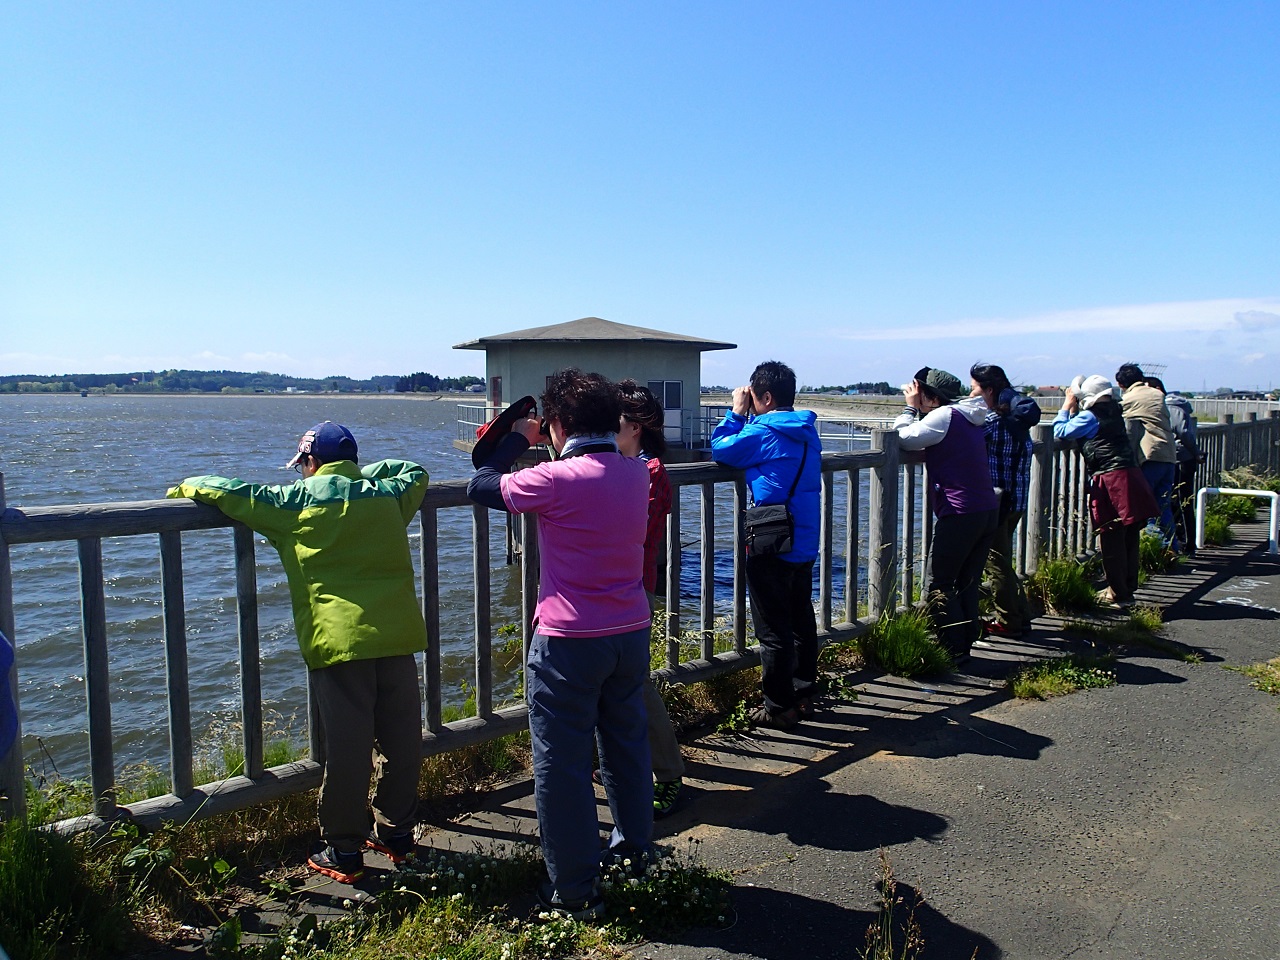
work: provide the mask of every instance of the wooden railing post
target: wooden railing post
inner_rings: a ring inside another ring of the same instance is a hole
[[[714,538],[715,534],[714,491],[715,483],[705,480],[700,486],[700,635],[702,659],[710,660],[714,655],[714,592],[715,588],[714,569]]]
[[[892,614],[896,607],[898,515],[900,466],[899,453],[899,439],[895,430],[872,430],[871,450],[884,453],[884,463],[873,468],[870,483],[869,537],[870,541],[869,572],[869,615],[874,619],[885,613]]]
[[[1038,569],[1042,557],[1049,555],[1050,507],[1052,500],[1052,467],[1054,443],[1051,424],[1039,424],[1031,428],[1031,436],[1034,444],[1030,469],[1025,520],[1026,538],[1025,569],[1027,574],[1033,574]]]
[[[7,683],[18,720],[13,744],[8,753],[0,758],[0,819],[17,818],[25,814],[24,762],[21,741],[21,718],[18,681],[18,665],[12,585],[12,574],[8,545],[0,529],[0,630],[14,647],[14,662],[0,682]],[[0,517],[6,509],[4,475],[0,472]]]
[[[668,552],[666,578],[665,627],[663,634],[666,639],[668,666],[676,666],[679,658],[680,613],[681,545],[681,487],[673,484],[673,498],[672,507],[667,517],[667,534]]]
[[[734,650],[741,655],[747,650],[747,592],[745,568],[745,552],[746,544],[743,514],[748,499],[745,479],[739,477],[733,484],[733,596],[732,601]]]
[[[86,703],[90,749],[90,774],[95,814],[105,821],[113,820],[116,812],[113,744],[101,540],[95,536],[78,540],[82,631],[84,651]]]
[[[832,592],[834,500],[834,477],[831,472],[821,471],[819,555],[818,559],[819,575],[818,629],[822,632],[830,632],[832,625]]]
[[[260,640],[257,598],[256,562],[253,531],[238,522],[233,529],[235,561],[242,711],[243,775],[251,779],[261,778],[263,771],[263,715],[261,691]]]
[[[194,790],[188,659],[181,545],[181,534],[176,531],[166,531],[159,535],[161,570],[166,679],[168,698],[171,786],[172,792],[179,797],[189,796]]]

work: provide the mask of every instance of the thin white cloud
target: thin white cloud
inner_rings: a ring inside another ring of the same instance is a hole
[[[1026,317],[965,319],[949,323],[893,327],[880,326],[874,329],[835,332],[837,338],[856,341],[907,341],[1021,336],[1029,334],[1076,334],[1094,332],[1120,333],[1151,332],[1163,335],[1189,332],[1218,333],[1225,331],[1256,330],[1280,324],[1280,299],[1231,299],[1129,305],[1054,312]]]
[[[1240,359],[1241,364],[1252,365],[1265,358],[1268,355],[1260,351],[1243,355]]]
[[[1261,310],[1249,310],[1235,313],[1235,320],[1244,331],[1255,332],[1280,326],[1280,314]]]

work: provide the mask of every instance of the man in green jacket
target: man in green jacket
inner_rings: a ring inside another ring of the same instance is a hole
[[[302,479],[290,485],[262,485],[216,476],[191,477],[168,491],[168,497],[205,501],[267,538],[278,551],[288,578],[297,635],[324,732],[325,760],[318,810],[322,847],[308,859],[310,868],[345,883],[353,883],[363,876],[363,849],[367,846],[400,863],[413,853],[421,754],[421,702],[414,654],[426,649],[426,631],[416,591],[406,528],[422,503],[428,483],[426,470],[414,463],[386,459],[360,469],[356,441],[347,428],[327,420],[304,434],[289,465],[302,472]],[[368,805],[369,776],[376,771],[376,775],[371,828]]]

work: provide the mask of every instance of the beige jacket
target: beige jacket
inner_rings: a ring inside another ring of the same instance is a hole
[[[1148,460],[1161,463],[1176,463],[1176,448],[1169,415],[1162,392],[1144,382],[1136,382],[1123,391],[1121,405],[1131,443],[1140,463]]]

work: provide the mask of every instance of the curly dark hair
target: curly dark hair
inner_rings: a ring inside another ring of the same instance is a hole
[[[617,385],[622,407],[622,416],[629,421],[637,424],[640,428],[641,449],[650,456],[659,457],[666,451],[667,445],[665,437],[665,416],[662,406],[648,388],[637,384],[636,380],[628,378],[620,381]]]
[[[547,386],[540,398],[541,412],[548,421],[558,418],[565,435],[617,433],[622,415],[621,401],[616,386],[606,378],[597,373],[584,373],[575,367],[554,372],[547,380]]]

